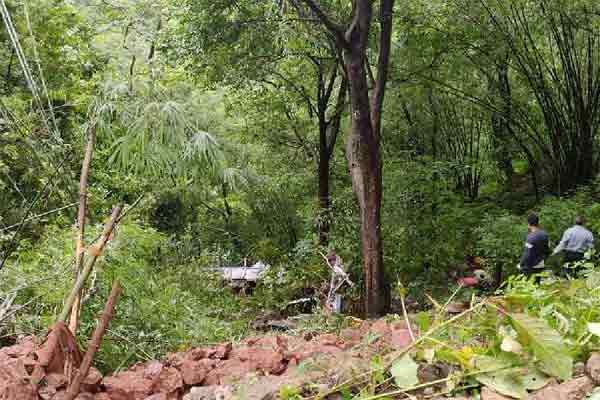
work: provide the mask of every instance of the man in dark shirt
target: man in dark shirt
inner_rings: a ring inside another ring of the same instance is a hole
[[[548,236],[545,231],[539,227],[539,217],[535,214],[530,214],[527,219],[528,223],[528,233],[523,253],[518,267],[523,274],[527,276],[540,272],[544,269],[544,260],[549,254]]]

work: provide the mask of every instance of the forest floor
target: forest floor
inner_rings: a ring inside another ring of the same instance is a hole
[[[329,334],[308,334],[297,336],[271,333],[247,339],[235,345],[224,343],[213,347],[193,348],[185,352],[169,354],[164,360],[138,364],[125,371],[104,377],[94,368],[88,375],[78,399],[113,400],[209,399],[214,398],[267,399],[293,388],[311,391],[328,390],[370,368],[372,357],[410,345],[411,339],[405,322],[398,321],[389,323],[384,320],[372,322],[356,320],[356,326],[342,330],[339,335]],[[53,328],[48,338],[41,344],[39,338],[29,337],[12,346],[0,349],[0,393],[9,398],[28,400],[47,399],[60,399],[75,368],[69,368],[68,364],[78,364],[82,357],[74,339],[64,327],[58,325]]]
[[[488,388],[477,385],[474,392],[469,392],[473,385],[461,389],[453,384],[456,368],[450,364],[431,360],[417,363],[406,357],[410,353],[417,359],[416,348],[430,332],[420,333],[414,320],[409,327],[405,319],[397,316],[371,321],[350,318],[347,326],[336,334],[311,332],[295,335],[270,332],[235,343],[223,343],[212,347],[191,348],[184,352],[168,354],[164,359],[137,364],[122,372],[104,376],[93,366],[84,382],[77,400],[209,400],[326,399],[335,400],[358,399],[449,399],[443,396],[454,391],[465,394],[451,399],[501,400],[507,398]],[[62,324],[56,324],[46,338],[26,337],[14,345],[0,349],[0,399],[53,400],[65,399],[68,386],[73,379],[82,360],[82,354],[74,338]],[[589,395],[600,377],[600,355],[592,355],[586,368],[577,364],[572,377],[561,384],[547,377],[527,389],[535,389],[527,396],[534,400],[580,400]],[[453,324],[473,311],[474,307],[454,316],[447,316],[442,325]],[[502,388],[502,384],[490,382],[488,386]],[[420,358],[433,358],[426,354]]]

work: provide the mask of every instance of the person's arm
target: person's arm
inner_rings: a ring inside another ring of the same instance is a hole
[[[557,254],[560,252],[564,250],[568,243],[570,238],[570,231],[566,230],[564,233],[560,242],[555,248],[552,254],[553,255]]]
[[[590,231],[590,234],[586,244],[586,251],[594,248],[594,237],[592,233]]]
[[[530,264],[531,254],[531,250],[534,246],[526,239],[522,256],[520,260],[520,264],[519,264],[522,270],[524,270],[529,269],[531,262]]]

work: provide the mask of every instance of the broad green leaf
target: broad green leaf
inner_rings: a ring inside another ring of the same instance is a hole
[[[465,368],[469,366],[471,359],[473,356],[473,350],[469,347],[465,347],[460,350],[456,350],[444,348],[438,349],[436,351],[436,357],[438,360],[453,364],[458,364]]]
[[[503,360],[486,356],[478,356],[473,359],[473,364],[476,369],[482,371],[489,371],[475,376],[478,381],[484,385],[503,395],[519,399],[523,399],[527,397],[527,391],[522,376],[522,369],[518,368],[512,368],[511,364]]]
[[[511,323],[518,334],[519,341],[525,348],[529,348],[537,358],[540,370],[549,375],[565,380],[572,376],[573,360],[563,342],[563,338],[554,330],[549,327],[544,321],[524,314],[509,314]]]
[[[431,316],[429,313],[425,312],[418,312],[420,313],[416,314],[415,319],[420,331],[425,332],[430,329],[431,323]]]
[[[591,322],[587,324],[588,330],[591,333],[597,336],[600,336],[600,323],[591,323]]]
[[[540,371],[537,368],[533,367],[527,369],[527,373],[522,376],[523,383],[526,389],[532,391],[538,390],[544,387],[549,384],[553,380],[551,378]]]
[[[418,364],[413,361],[409,355],[405,355],[393,364],[390,370],[396,384],[400,388],[409,388],[418,384],[419,382],[417,375]]]

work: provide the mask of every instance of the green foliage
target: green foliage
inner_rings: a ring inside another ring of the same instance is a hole
[[[554,330],[548,327],[544,321],[521,314],[510,314],[510,320],[512,325],[519,335],[519,340],[522,345],[530,348],[535,356],[539,361],[539,368],[548,375],[557,377],[563,380],[570,378],[572,373],[573,361],[571,357],[568,353],[568,349],[563,343],[562,337]]]
[[[416,364],[408,354],[407,354],[395,362],[391,367],[390,372],[394,379],[396,385],[400,388],[409,388],[419,383],[419,380],[417,376],[418,364]]]
[[[523,223],[523,219],[507,213],[503,213],[499,215],[490,214],[486,216],[476,230],[477,237],[476,250],[477,254],[484,257],[489,267],[496,268],[502,268],[504,275],[509,275],[515,273],[519,258],[522,252],[526,231],[526,224]]]
[[[279,394],[279,398],[283,400],[301,400],[302,398],[301,393],[299,389],[295,387],[285,385],[280,389]]]
[[[527,395],[527,391],[523,379],[523,370],[513,367],[511,362],[498,358],[487,356],[476,356],[473,360],[473,364],[478,370],[487,372],[476,375],[476,379],[483,384],[491,388],[498,393],[515,398],[524,399]]]
[[[339,91],[341,78],[333,42],[307,9],[291,2],[130,0],[61,2],[44,0],[28,2],[34,36],[30,35],[21,3],[8,1],[26,55],[39,84],[35,44],[60,134],[51,135],[27,86],[4,30],[0,30],[0,224],[0,242],[5,250],[18,224],[34,197],[42,195],[30,214],[42,213],[75,202],[86,130],[94,118],[99,132],[90,180],[87,242],[101,230],[99,221],[116,201],[131,202],[144,192],[135,221],[122,225],[102,260],[83,311],[83,336],[90,333],[113,279],[119,279],[126,290],[98,360],[103,369],[114,369],[185,346],[237,338],[248,333],[248,321],[260,311],[281,309],[290,299],[315,295],[330,278],[321,256],[315,228],[319,215],[316,168],[320,138],[318,106],[328,121],[338,111],[323,98],[323,79],[332,78],[329,94]],[[553,245],[578,214],[585,216],[592,231],[600,234],[600,210],[597,181],[558,197],[557,168],[597,143],[597,121],[577,129],[578,118],[563,118],[578,107],[561,103],[562,60],[555,71],[541,70],[534,81],[546,84],[559,102],[566,133],[591,134],[591,142],[567,141],[568,134],[552,137],[553,118],[546,118],[532,82],[524,76],[530,66],[517,62],[528,41],[536,44],[542,62],[555,58],[554,39],[548,40],[548,12],[567,12],[578,32],[597,27],[597,16],[587,15],[587,0],[562,8],[563,2],[551,1],[546,11],[519,0],[486,4],[417,0],[396,7],[388,95],[382,125],[384,192],[382,219],[387,280],[405,282],[407,298],[425,306],[424,293],[452,291],[447,275],[469,254],[484,257],[486,268],[504,271],[506,299],[522,316],[513,317],[515,340],[524,347],[524,354],[505,354],[494,309],[483,311],[461,326],[443,330],[438,337],[461,349],[436,349],[436,355],[467,367],[474,355],[492,358],[512,371],[487,377],[503,381],[514,379],[514,368],[530,368],[534,358],[545,372],[565,378],[570,359],[579,360],[600,343],[595,331],[600,318],[596,292],[600,282],[595,255],[583,263],[587,281],[546,281],[540,286],[514,275],[526,232],[525,213],[537,211]],[[26,306],[6,329],[9,333],[43,333],[56,317],[72,279],[74,208],[29,222],[16,238],[20,247],[0,276],[2,293],[18,290],[17,303]],[[343,122],[331,163],[330,246],[340,254],[357,288],[346,291],[346,299],[361,305],[362,267],[358,209],[348,176],[343,144],[349,125]],[[246,257],[273,265],[252,299],[233,297],[206,268],[225,263],[237,263]],[[523,10],[533,29],[529,38],[487,23],[491,14],[508,23],[509,10]],[[333,21],[346,21],[352,2],[319,1]],[[318,314],[306,323],[314,328],[335,329],[341,323]],[[422,332],[437,324],[441,316],[421,313],[416,316]],[[585,63],[572,67],[580,78],[586,76]],[[577,35],[578,55],[587,51]],[[571,353],[555,345],[562,339]],[[519,395],[528,384],[520,378]],[[291,388],[281,396],[298,396]],[[502,67],[512,66],[503,78]],[[536,188],[541,202],[534,202]]]
[[[166,353],[191,346],[236,339],[248,331],[249,322],[256,311],[252,303],[235,297],[227,288],[221,287],[217,278],[201,264],[171,265],[167,263],[168,242],[166,236],[150,228],[127,222],[119,227],[113,241],[98,264],[93,286],[83,309],[80,338],[87,338],[94,328],[96,319],[102,310],[113,280],[120,280],[124,292],[117,307],[117,311],[95,362],[104,370],[114,370],[140,360],[158,358]],[[72,285],[73,231],[54,228],[37,244],[20,253],[18,264],[3,271],[1,291],[5,293],[20,287],[16,304],[29,304],[18,315],[13,328],[15,333],[43,333],[53,323],[61,309],[64,296]],[[101,227],[96,226],[87,233],[91,239]]]

